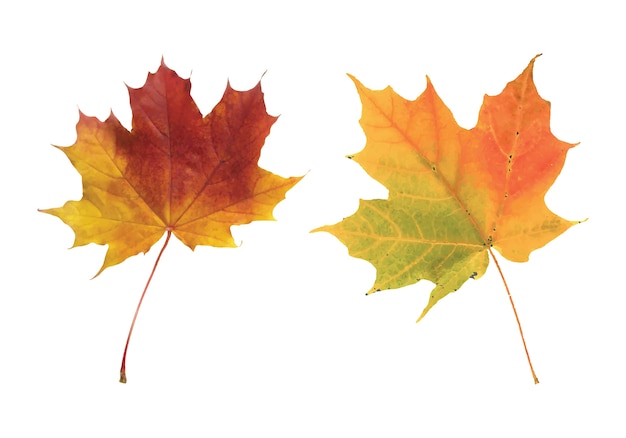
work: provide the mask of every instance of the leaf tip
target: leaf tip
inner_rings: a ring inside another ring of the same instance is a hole
[[[416,323],[419,323],[425,316],[428,312],[429,308],[428,307],[424,309],[422,313],[416,321]]]
[[[542,53],[539,53],[533,57],[524,71],[520,76],[520,77],[526,73],[528,72],[532,80],[532,76],[534,65],[535,62],[538,57],[542,56]]]
[[[118,263],[114,263],[112,264],[107,262],[106,256],[105,255],[105,260],[103,263],[103,264],[99,270],[91,279],[92,280],[93,280],[100,275],[103,271],[109,267],[114,265]],[[107,254],[108,256],[108,252],[107,250]]]
[[[357,89],[358,90],[360,90],[362,88],[364,88],[363,84],[353,75],[349,73],[346,73],[347,75],[352,81],[355,85]]]
[[[425,92],[428,91],[433,92],[436,94],[435,88],[429,76],[427,74],[426,77],[426,85]]]

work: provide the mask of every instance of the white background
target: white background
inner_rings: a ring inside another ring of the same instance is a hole
[[[625,320],[623,203],[625,92],[623,15],[616,2],[551,2],[546,0],[519,2],[290,2],[131,2],[13,2],[2,7],[0,33],[1,184],[0,367],[0,436],[129,437],[158,436],[273,437],[499,437],[566,436],[622,437],[626,435]],[[366,297],[376,272],[367,262],[349,257],[346,250],[332,235],[308,231],[354,213],[359,199],[386,195],[384,190],[344,156],[363,148],[359,98],[346,73],[352,73],[371,89],[389,85],[411,100],[424,90],[426,73],[463,127],[474,126],[484,93],[497,94],[539,53],[534,75],[541,96],[552,102],[552,130],[560,140],[581,143],[569,153],[563,172],[546,198],[549,206],[566,219],[591,218],[531,255],[530,263],[516,264],[501,260],[518,308],[540,384],[533,385],[511,308],[493,263],[484,277],[441,301],[420,324],[415,324],[432,285],[427,282]],[[228,77],[236,89],[250,89],[261,77],[269,114],[282,114],[266,141],[260,165],[283,176],[307,175],[275,210],[277,221],[232,227],[239,249],[197,248],[194,253],[175,240],[167,248],[140,313],[128,356],[128,385],[118,383],[118,371],[127,331],[138,299],[162,243],[91,280],[103,261],[105,248],[92,245],[71,250],[73,231],[56,218],[36,212],[81,197],[81,180],[64,155],[49,144],[72,145],[79,111],[104,119],[112,109],[127,127],[131,116],[125,84],[139,88],[163,57],[168,66],[192,80],[192,94],[203,113],[209,112],[222,95]]]

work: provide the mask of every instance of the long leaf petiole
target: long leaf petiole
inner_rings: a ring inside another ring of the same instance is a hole
[[[140,308],[147,290],[155,272],[161,257],[164,251],[167,246],[171,236],[171,230],[168,226],[166,239],[162,248],[159,253],[139,301],[131,324],[128,335],[123,355],[120,372],[120,383],[127,383],[126,370],[126,358],[129,344],[130,340],[137,317]]]
[[[534,370],[525,340],[521,325],[517,311],[515,306],[508,286],[502,271],[495,255],[489,246],[489,252],[491,256],[494,261],[499,272],[503,282],[510,302],[515,316],[521,337],[524,348],[530,368],[535,384],[538,384],[539,382],[538,378]]]

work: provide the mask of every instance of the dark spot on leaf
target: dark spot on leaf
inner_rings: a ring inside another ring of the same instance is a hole
[[[476,275],[477,277],[477,272],[474,271],[472,274],[471,276],[470,274],[470,278],[475,279]]]

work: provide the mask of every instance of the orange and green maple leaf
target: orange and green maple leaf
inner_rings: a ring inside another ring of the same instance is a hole
[[[427,78],[426,90],[414,101],[407,101],[389,88],[378,91],[368,89],[352,76],[363,105],[361,124],[367,138],[364,150],[351,157],[389,190],[388,199],[362,200],[356,213],[337,224],[317,229],[331,233],[347,246],[350,255],[367,260],[375,266],[377,273],[374,285],[368,293],[411,285],[424,278],[436,284],[418,321],[443,297],[457,290],[470,278],[479,278],[486,271],[492,246],[510,261],[525,262],[532,251],[545,245],[577,222],[565,220],[550,211],[544,203],[545,194],[561,171],[568,150],[575,145],[560,141],[550,132],[550,103],[540,98],[532,78],[535,57],[521,75],[507,85],[499,96],[485,96],[476,127],[467,130],[460,127]]]
[[[75,145],[61,148],[81,175],[83,183],[83,198],[78,201],[68,201],[63,207],[42,210],[61,219],[75,231],[74,247],[94,243],[108,246],[104,262],[98,274],[108,267],[118,264],[129,257],[149,250],[165,232],[171,232],[192,250],[198,245],[235,247],[230,225],[245,224],[255,220],[270,220],[275,206],[298,181],[298,177],[282,178],[257,166],[262,145],[277,117],[267,115],[260,83],[248,91],[236,91],[228,85],[221,100],[209,114],[203,117],[190,94],[191,84],[189,79],[182,79],[163,63],[156,73],[148,75],[145,85],[138,89],[129,88],[130,103],[133,114],[131,131],[126,130],[112,113],[105,122],[81,113],[77,126],[77,139]]]

